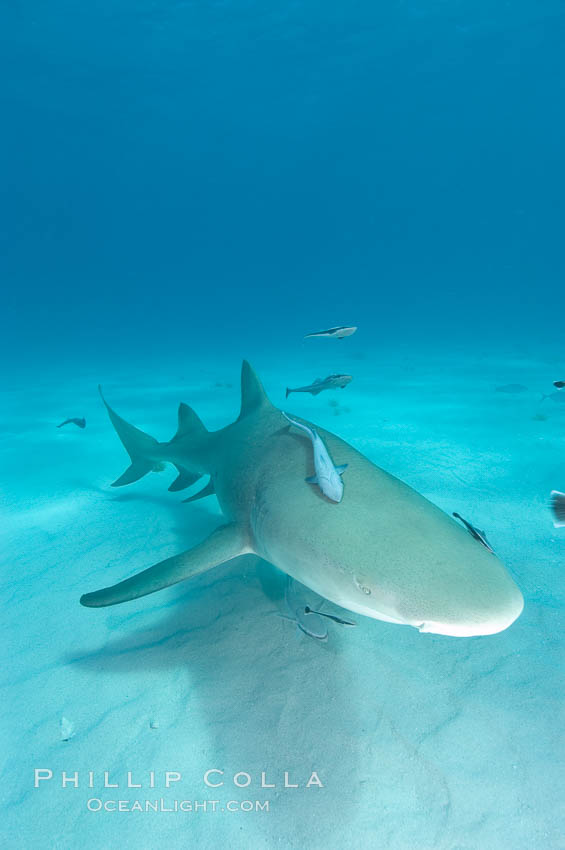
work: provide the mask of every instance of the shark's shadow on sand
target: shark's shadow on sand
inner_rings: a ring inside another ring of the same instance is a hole
[[[359,735],[362,724],[355,708],[359,701],[352,691],[352,676],[343,652],[348,633],[336,625],[325,644],[300,633],[295,625],[277,615],[287,612],[284,602],[285,575],[256,556],[247,555],[153,597],[155,608],[146,600],[110,612],[118,636],[101,645],[86,647],[67,653],[63,663],[77,665],[90,675],[94,689],[98,680],[122,676],[148,674],[150,684],[141,683],[143,703],[158,717],[152,672],[157,672],[165,687],[162,701],[169,685],[165,671],[183,671],[181,710],[170,733],[178,739],[181,754],[184,740],[193,742],[196,736],[202,748],[202,772],[212,766],[224,769],[228,779],[241,769],[253,775],[253,790],[228,787],[232,799],[270,799],[279,827],[287,831],[289,848],[303,843],[314,818],[317,843],[329,845],[334,830],[348,819],[347,809],[333,807],[336,789],[358,773],[365,745]],[[175,529],[181,542],[192,542],[217,524],[217,516],[200,509],[187,525]],[[273,813],[266,821],[257,815],[249,819],[249,839],[259,831],[271,836],[274,824]],[[313,770],[318,773],[326,788],[303,788]],[[260,787],[262,770],[277,789],[264,791]],[[285,770],[300,789],[283,789]]]
[[[261,836],[266,843],[284,830],[286,847],[336,847],[336,836],[354,835],[356,819],[367,817],[367,806],[371,806],[375,840],[381,840],[401,812],[409,809],[426,837],[438,836],[449,820],[449,791],[436,766],[427,764],[403,735],[386,709],[386,697],[375,698],[373,675],[385,692],[389,685],[387,679],[403,650],[390,641],[390,627],[361,620],[358,629],[331,628],[327,644],[303,635],[293,623],[283,620],[285,576],[267,563],[250,554],[153,597],[155,608],[141,601],[109,612],[117,637],[67,653],[62,663],[79,666],[89,677],[92,689],[107,687],[113,712],[121,712],[122,702],[115,690],[116,675],[128,693],[142,690],[138,703],[145,722],[170,716],[166,699],[174,690],[176,701],[174,725],[166,730],[168,742],[173,738],[180,766],[194,761],[193,743],[197,741],[199,776],[209,767],[224,769],[227,781],[240,769],[253,775],[253,786],[248,789],[206,789],[195,785],[195,792],[220,799],[224,790],[234,799],[270,799],[270,816],[250,815],[240,836],[247,842],[239,845],[230,827],[234,847],[252,846]],[[317,770],[325,788],[303,788],[312,770]],[[177,529],[180,542],[189,544],[200,535],[196,529],[189,536],[186,525]],[[260,787],[261,771],[279,787],[264,792]],[[200,511],[198,526],[215,523],[215,514]],[[101,736],[99,747],[108,746],[104,725],[88,733]],[[300,789],[283,789],[285,770]],[[366,654],[359,657],[359,646],[352,646],[360,637]],[[135,734],[142,743],[148,729],[140,728]],[[403,658],[408,671],[418,660]],[[375,630],[381,643],[372,643]],[[186,742],[191,746],[183,760]],[[126,711],[124,723],[132,722]]]

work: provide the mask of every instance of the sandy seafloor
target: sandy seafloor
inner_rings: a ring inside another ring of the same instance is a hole
[[[221,521],[215,496],[188,506],[166,488],[176,474],[172,468],[117,491],[108,486],[126,467],[127,457],[96,394],[98,380],[118,413],[162,440],[174,434],[178,401],[191,403],[210,428],[222,427],[238,415],[240,355],[226,353],[183,362],[61,364],[60,370],[6,377],[1,426],[2,550],[2,845],[7,848],[85,850],[171,848],[391,848],[395,850],[525,850],[565,848],[563,726],[563,683],[565,530],[554,530],[547,506],[550,489],[565,489],[565,404],[539,400],[561,368],[557,354],[484,349],[364,351],[362,346],[322,341],[298,347],[291,357],[248,353],[274,403],[332,430],[449,512],[456,510],[483,529],[525,594],[525,612],[510,629],[496,636],[466,639],[443,637],[359,617],[353,630],[330,624],[328,642],[319,643],[276,614],[285,612],[282,574],[255,557],[241,558],[193,580],[123,606],[92,611],[78,606],[80,594],[113,583],[201,540]],[[95,813],[87,811],[88,798],[220,800],[216,813]],[[284,389],[335,371],[350,371],[355,379],[345,391],[284,399]],[[270,812],[222,812],[228,800],[270,800]],[[206,789],[202,777],[209,767],[225,770],[225,787]],[[86,416],[87,430],[54,427],[67,416]],[[34,789],[33,768],[52,768],[55,779]],[[81,787],[60,789],[62,771],[81,773]],[[168,792],[163,786],[163,771],[180,771],[184,779]],[[250,788],[236,789],[229,778],[241,770],[253,776]],[[521,394],[498,393],[496,386],[518,382],[529,388]],[[61,741],[61,718],[72,723],[73,737]],[[315,769],[325,787],[302,787]],[[101,788],[105,769],[120,790]],[[144,789],[125,789],[127,770]],[[284,770],[301,788],[284,789]],[[260,789],[262,770],[276,789]],[[96,772],[95,789],[87,788],[89,769]],[[150,770],[156,773],[156,789],[148,789]]]

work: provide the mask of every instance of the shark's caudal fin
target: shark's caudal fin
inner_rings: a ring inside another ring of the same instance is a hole
[[[242,364],[241,379],[241,409],[238,421],[259,410],[263,407],[271,407],[271,404],[259,379],[248,362],[244,360]]]
[[[168,489],[172,491],[177,491],[188,487],[201,477],[203,471],[198,463],[182,465],[175,459],[180,442],[186,443],[185,451],[181,453],[189,459],[193,447],[203,443],[208,433],[205,427],[197,415],[188,405],[180,403],[178,414],[178,429],[170,443],[159,443],[156,439],[130,424],[116,413],[106,401],[99,385],[99,391],[115,429],[131,459],[131,466],[111,485],[117,487],[135,482],[149,472],[160,468],[164,460],[174,464],[178,472],[178,476]]]
[[[113,424],[131,459],[130,467],[111,485],[117,487],[135,482],[151,471],[161,468],[163,461],[172,463],[177,469],[178,475],[168,489],[175,492],[189,487],[203,475],[210,472],[209,463],[209,433],[198,416],[188,405],[181,403],[178,412],[178,427],[175,435],[169,443],[159,443],[156,439],[130,424],[116,413],[106,401],[99,386],[100,394]],[[241,409],[238,421],[264,408],[270,408],[271,404],[257,376],[247,361],[243,361],[241,377]],[[189,502],[214,492],[213,484],[209,484],[198,496],[190,497]]]
[[[113,586],[81,596],[80,603],[86,607],[103,607],[117,604],[147,595],[197,575],[238,556],[252,551],[245,534],[240,527],[234,524],[229,524],[216,529],[207,539],[192,549],[167,559]]]
[[[116,413],[106,401],[103,395],[101,385],[98,389],[113,425],[131,459],[131,464],[128,468],[111,486],[117,487],[132,483],[136,481],[155,468],[157,462],[155,458],[151,459],[151,455],[154,456],[159,445],[157,440],[130,424]]]

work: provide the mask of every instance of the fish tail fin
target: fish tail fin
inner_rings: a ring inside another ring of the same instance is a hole
[[[287,387],[286,390],[285,398],[289,398],[288,397],[293,390]]]
[[[116,487],[132,483],[138,480],[153,469],[158,461],[155,457],[158,444],[157,440],[129,423],[117,414],[106,401],[103,395],[101,385],[98,389],[111,421],[120,439],[131,459],[131,464],[126,470],[111,486]]]
[[[185,404],[179,405],[177,433],[169,443],[160,443],[154,438],[129,423],[115,412],[105,399],[99,385],[99,391],[113,425],[131,460],[131,464],[126,470],[111,486],[118,487],[135,482],[151,471],[161,468],[164,460],[175,464],[179,474],[169,489],[175,491],[190,486],[207,470],[202,462],[202,449],[208,435],[208,432],[194,411]],[[179,443],[183,441],[181,454]]]
[[[565,526],[565,493],[553,490],[550,495],[550,505],[554,519],[554,525],[556,528]]]

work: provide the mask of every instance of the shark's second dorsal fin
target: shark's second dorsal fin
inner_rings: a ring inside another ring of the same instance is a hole
[[[270,402],[260,381],[253,369],[248,362],[244,360],[242,364],[241,381],[241,409],[238,421],[264,406],[270,406]]]
[[[177,431],[171,442],[179,440],[189,435],[193,437],[206,434],[207,430],[201,420],[192,408],[184,403],[180,403],[178,411],[178,426]]]

